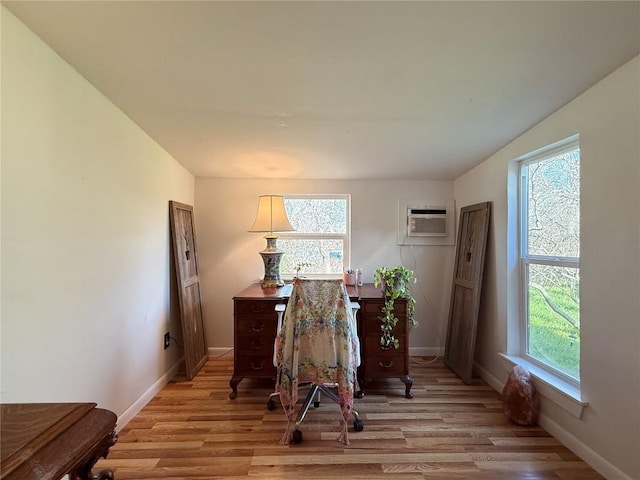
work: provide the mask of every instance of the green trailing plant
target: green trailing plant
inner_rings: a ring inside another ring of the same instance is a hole
[[[396,299],[406,299],[406,308],[407,320],[412,327],[419,325],[414,317],[415,304],[416,302],[411,291],[411,285],[417,281],[413,271],[403,266],[397,266],[395,267],[380,267],[375,270],[374,281],[375,286],[382,286],[385,302],[380,316],[381,324],[381,332],[380,345],[384,348],[399,348],[399,341],[392,332],[398,321],[394,309]]]

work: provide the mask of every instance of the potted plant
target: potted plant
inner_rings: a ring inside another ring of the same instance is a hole
[[[380,267],[375,270],[374,279],[374,286],[382,285],[385,302],[380,316],[381,324],[381,334],[380,343],[381,347],[387,349],[399,347],[399,341],[392,332],[399,319],[394,314],[395,299],[406,299],[406,307],[407,319],[410,325],[414,328],[418,324],[414,317],[415,300],[411,292],[411,284],[416,282],[413,271],[403,266],[397,266],[395,267]]]

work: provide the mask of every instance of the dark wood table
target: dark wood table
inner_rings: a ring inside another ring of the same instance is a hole
[[[0,404],[0,480],[59,480],[67,473],[71,480],[105,480],[114,478],[110,469],[93,474],[91,470],[100,457],[106,457],[110,447],[114,445],[117,439],[115,429],[117,417],[114,413],[108,410],[97,408],[95,403],[36,403],[32,404]]]

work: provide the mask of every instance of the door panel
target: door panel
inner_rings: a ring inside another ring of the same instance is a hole
[[[202,311],[197,254],[192,206],[170,201],[170,218],[173,248],[179,294],[179,298],[185,355],[186,375],[190,381],[207,360],[207,350]]]
[[[483,274],[490,214],[490,202],[486,202],[461,208],[461,212],[450,306],[449,319],[444,361],[446,365],[460,377],[467,384],[471,382],[473,361],[475,348],[476,331]]]

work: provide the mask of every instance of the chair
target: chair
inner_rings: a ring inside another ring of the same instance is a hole
[[[354,392],[357,388],[356,370],[360,363],[360,353],[355,314],[360,305],[350,301],[343,280],[296,279],[283,316],[280,310],[281,325],[276,336],[274,351],[274,363],[277,368],[276,392],[271,395],[269,402],[276,396],[280,398],[288,423],[280,443],[287,444],[291,441],[299,444],[302,440],[302,433],[299,428],[313,402],[318,408],[320,391],[340,406],[342,430],[337,440],[348,446],[347,426],[352,415],[354,419],[354,431],[362,431],[363,425],[353,407]],[[298,399],[298,387],[309,384],[310,388],[294,422],[295,410]]]

